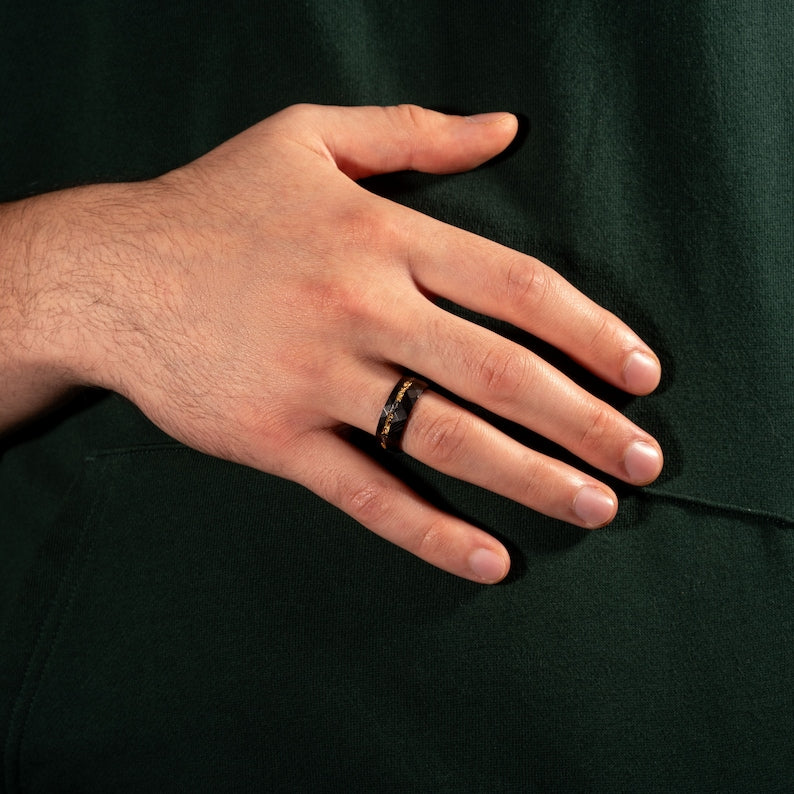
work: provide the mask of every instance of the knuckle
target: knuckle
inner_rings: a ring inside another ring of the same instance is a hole
[[[549,488],[549,474],[548,467],[543,465],[542,460],[527,454],[525,461],[515,474],[519,485],[524,504],[533,505],[547,496]]]
[[[421,559],[437,561],[451,557],[453,552],[453,543],[450,538],[448,520],[442,516],[433,518],[414,533],[406,545],[406,548]]]
[[[260,398],[254,401],[248,401],[243,405],[233,406],[229,401],[224,407],[228,417],[232,419],[236,425],[244,429],[246,435],[275,456],[282,457],[296,455],[304,441],[303,435],[308,431],[307,423],[304,417],[299,417],[293,409],[279,398],[266,401]]]
[[[296,280],[299,285],[297,301],[303,304],[302,312],[307,306],[316,309],[325,317],[338,318],[381,318],[387,300],[394,297],[394,293],[385,288],[387,284],[393,287],[405,283],[394,251],[402,249],[397,239],[399,230],[387,210],[372,203],[355,202],[351,205],[337,210],[333,241],[328,247],[318,252],[327,266],[313,268]]]
[[[303,282],[290,299],[288,309],[298,316],[310,314],[312,321],[311,325],[307,322],[303,330],[303,337],[292,344],[289,365],[300,372],[317,376],[327,373],[329,363],[338,364],[328,358],[330,349],[327,343],[330,332],[342,335],[356,348],[383,327],[384,317],[389,309],[390,296],[376,282],[362,281],[342,281],[337,283],[328,279]]]
[[[401,127],[407,126],[410,127],[421,127],[424,120],[425,113],[423,109],[418,105],[410,103],[402,103],[392,107],[392,110],[396,117],[397,121]]]
[[[315,118],[319,106],[308,103],[296,103],[281,110],[270,117],[271,123],[276,123],[299,129]]]
[[[476,375],[479,382],[489,398],[500,403],[513,400],[525,386],[529,375],[528,358],[519,352],[504,349],[500,347],[489,352],[481,359]]]
[[[340,243],[344,252],[361,251],[380,253],[390,250],[399,232],[399,227],[391,210],[377,201],[358,201],[340,211],[335,223],[342,237]]]
[[[368,480],[368,481],[354,485],[347,490],[342,490],[340,501],[344,510],[363,525],[370,527],[379,525],[387,518],[392,508],[392,501],[390,497],[390,490],[387,485],[376,480]]]
[[[579,445],[583,451],[596,450],[600,448],[604,443],[605,439],[612,427],[614,422],[611,410],[605,407],[602,407],[595,410],[590,417],[586,428],[580,439]]]
[[[528,257],[512,258],[506,269],[506,276],[504,284],[506,302],[513,310],[522,312],[545,303],[549,295],[551,283],[548,269],[536,260]]]
[[[590,350],[596,351],[603,347],[612,343],[613,331],[613,327],[609,315],[601,313],[594,319],[594,327],[591,333],[589,343]]]
[[[413,104],[399,104],[388,109],[391,115],[391,122],[395,136],[392,140],[400,159],[408,163],[413,163],[417,144],[417,135],[422,133],[426,125],[426,117],[425,112],[420,106]]]
[[[462,457],[466,448],[470,431],[470,424],[465,414],[457,412],[447,412],[434,418],[422,428],[414,431],[420,433],[417,442],[435,464],[443,465],[452,463]],[[409,426],[413,430],[415,426]]]
[[[310,304],[317,313],[328,321],[354,321],[367,316],[369,303],[364,285],[331,282],[323,280],[306,288],[312,293],[313,299]]]
[[[318,116],[323,110],[323,106],[308,102],[298,102],[287,107],[283,112],[291,116],[297,120],[303,120],[312,119]]]

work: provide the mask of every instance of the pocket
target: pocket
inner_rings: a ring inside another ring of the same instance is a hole
[[[2,642],[3,722],[7,727],[4,744],[4,767],[6,791],[19,791],[20,753],[30,715],[78,594],[92,547],[91,518],[101,498],[101,491],[96,486],[97,467],[95,461],[86,461],[56,508],[54,493],[50,496],[52,505],[38,513],[29,502],[16,504],[16,509],[29,513],[28,520],[18,515],[2,537],[8,553],[5,561],[13,575],[8,578],[2,626]]]
[[[342,537],[336,523],[348,519],[295,484],[200,454],[171,441],[157,444],[101,451],[87,458],[18,591],[5,632],[4,660],[8,707],[4,760],[7,792],[35,790],[159,790],[180,763],[188,780],[192,766],[212,757],[214,738],[203,735],[206,693],[219,681],[229,687],[251,671],[239,644],[254,624],[273,618],[262,606],[278,600],[268,573],[269,561],[276,556],[288,567],[301,551],[313,555],[307,537]],[[234,692],[224,688],[218,702],[234,701]],[[328,565],[319,553],[316,564]]]

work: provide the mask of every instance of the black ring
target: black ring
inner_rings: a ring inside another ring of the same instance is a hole
[[[399,380],[382,409],[376,432],[382,448],[400,452],[399,442],[406,426],[409,415],[420,396],[429,385],[414,375],[406,374]]]

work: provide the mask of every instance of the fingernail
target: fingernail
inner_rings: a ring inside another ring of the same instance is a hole
[[[575,514],[589,527],[596,527],[601,526],[609,522],[615,514],[616,506],[614,498],[596,487],[590,486],[584,486],[577,494],[574,500],[573,506]]]
[[[623,372],[624,383],[630,392],[638,394],[647,394],[654,390],[660,381],[661,369],[659,362],[652,355],[639,351],[635,351],[628,356],[624,365]]]
[[[471,553],[469,557],[469,566],[474,575],[485,582],[493,583],[501,580],[507,573],[508,565],[503,556],[489,549],[481,548]]]
[[[495,124],[512,117],[511,114],[503,112],[492,112],[488,113],[477,114],[465,117],[466,121],[470,123],[481,124]]]
[[[659,384],[659,379],[662,374],[662,369],[657,359],[647,353],[643,353],[636,349],[627,359],[623,367],[623,381],[629,391],[635,394],[650,394]]]
[[[662,456],[655,447],[645,442],[635,442],[627,451],[624,461],[624,466],[631,481],[637,484],[646,484],[654,480],[660,473],[663,463]]]

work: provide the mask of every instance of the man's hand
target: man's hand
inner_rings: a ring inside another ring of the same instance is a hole
[[[526,349],[435,305],[438,296],[513,324],[553,344],[611,384],[638,395],[653,391],[660,377],[658,359],[627,326],[537,260],[370,194],[354,181],[370,175],[408,169],[444,174],[473,168],[503,150],[515,135],[516,121],[507,113],[461,119],[413,107],[361,108],[295,106],[264,120],[193,163],[146,183],[87,187],[9,205],[0,212],[0,334],[2,375],[9,388],[0,397],[0,420],[7,425],[78,383],[114,389],[131,399],[164,431],[196,449],[300,482],[377,533],[446,571],[483,583],[501,580],[510,566],[507,552],[493,537],[433,507],[343,439],[340,429],[352,426],[374,433],[382,406],[402,372],[411,371],[474,404],[544,435],[602,471],[637,485],[658,476],[663,456],[653,438]],[[430,390],[416,404],[402,438],[402,449],[431,467],[486,488],[543,513],[587,528],[609,523],[618,507],[614,493],[595,479],[561,462],[534,452]]]

